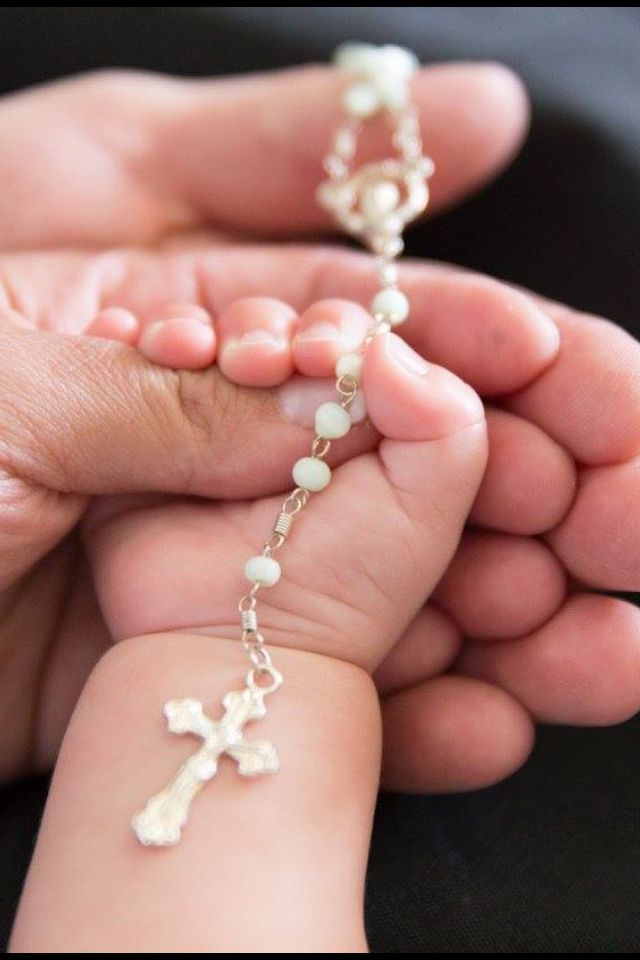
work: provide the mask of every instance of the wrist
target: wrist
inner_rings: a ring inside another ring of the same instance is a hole
[[[14,935],[14,949],[137,950],[237,951],[240,941],[247,952],[295,951],[312,952],[359,952],[366,949],[362,921],[363,884],[379,773],[380,733],[378,700],[371,678],[357,666],[320,655],[280,648],[277,656],[287,680],[254,733],[275,745],[281,764],[280,774],[249,779],[238,777],[233,760],[221,756],[218,773],[196,798],[180,846],[161,851],[140,848],[129,826],[130,816],[151,792],[163,786],[198,745],[191,737],[167,735],[161,712],[162,704],[174,695],[201,698],[208,714],[215,718],[225,692],[243,687],[243,661],[234,642],[184,633],[143,636],[121,643],[104,658],[87,685],[66,736]],[[147,723],[155,710],[158,723]]]

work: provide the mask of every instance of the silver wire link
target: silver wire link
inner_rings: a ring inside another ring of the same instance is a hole
[[[257,632],[258,624],[257,615],[255,609],[251,609],[245,610],[241,610],[241,624],[243,632]]]
[[[323,459],[329,452],[331,444],[330,440],[319,436],[316,436],[313,441],[311,451],[312,458]]]
[[[356,380],[350,376],[344,375],[337,380],[336,389],[339,395],[341,406],[346,408],[354,401],[358,391],[358,385]]]
[[[309,492],[297,486],[289,495],[282,504],[282,513],[288,513],[292,518],[305,506],[309,498]]]
[[[246,676],[246,684],[249,689],[259,694],[263,697],[275,691],[281,686],[283,679],[282,675],[278,672],[274,666],[258,668],[250,669]],[[261,682],[261,678],[268,677],[268,683]]]
[[[263,645],[259,645],[251,648],[249,652],[249,657],[253,665],[259,670],[267,669],[273,666],[271,657],[267,649]]]
[[[286,538],[291,530],[293,522],[293,518],[291,514],[283,512],[281,512],[278,516],[274,525],[274,533],[279,534],[281,537]]]
[[[270,654],[266,647],[264,637],[258,630],[258,622],[256,610],[257,595],[260,585],[255,583],[251,590],[239,600],[238,607],[241,623],[241,639],[254,669],[251,673],[254,686],[259,687],[263,694],[271,692],[279,687],[283,678],[274,668]],[[282,504],[273,526],[271,536],[264,542],[262,553],[267,557],[280,548],[290,533],[295,519],[310,500],[310,492],[298,486],[286,496]],[[336,389],[341,407],[348,408],[356,398],[359,389],[358,382],[352,377],[344,375],[336,379]],[[383,318],[373,317],[371,326],[365,337],[361,350],[363,352],[374,337],[388,330],[390,326]],[[331,446],[331,441],[316,434],[311,445],[311,456],[317,459],[322,459],[327,456]],[[258,683],[261,674],[268,675],[270,682],[265,687]]]
[[[279,549],[284,542],[284,537],[280,534],[273,532],[263,545],[263,555],[268,556],[275,550]]]
[[[363,345],[363,352],[377,335],[387,333],[391,330],[391,324],[384,316],[376,315],[374,319],[373,323],[366,336]]]

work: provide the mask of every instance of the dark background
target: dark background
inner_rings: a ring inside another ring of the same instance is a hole
[[[102,66],[127,66],[182,74],[211,75],[327,59],[337,43],[350,39],[407,44],[426,62],[449,59],[498,59],[518,69],[533,93],[533,130],[524,152],[500,181],[459,209],[413,232],[408,251],[471,266],[607,316],[639,335],[640,263],[640,7],[565,7],[314,7],[58,8],[25,7],[0,11],[0,90],[4,92],[66,74]],[[436,798],[385,796],[379,804],[370,868],[367,913],[373,952],[634,952],[640,948],[640,765],[638,761],[639,721],[606,730],[543,729],[533,758],[520,773],[495,788],[471,795]],[[0,944],[8,934],[46,792],[46,783],[34,780],[0,791]]]

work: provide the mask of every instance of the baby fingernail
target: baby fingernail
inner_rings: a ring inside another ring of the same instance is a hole
[[[388,335],[386,339],[385,348],[387,355],[395,365],[399,367],[404,373],[414,377],[422,377],[429,372],[430,365],[418,354],[402,339],[395,335]]]
[[[442,436],[482,420],[485,414],[480,399],[471,387],[448,370],[428,363],[396,334],[386,334],[382,347],[393,370],[397,372],[395,377],[397,394],[404,396],[408,412],[439,422],[438,431]],[[374,344],[375,350],[380,347]]]
[[[171,302],[163,305],[155,311],[155,315],[152,319],[159,322],[174,320],[181,320],[185,319],[197,321],[210,327],[212,320],[210,313],[205,309],[194,303],[186,302]]]
[[[333,340],[337,340],[339,335],[339,327],[333,324],[324,322],[319,322],[313,324],[306,329],[296,334],[295,339],[298,342]]]
[[[328,299],[315,302],[300,316],[296,332],[292,342],[292,356],[294,364],[300,373],[315,376],[327,376],[334,369],[336,361],[342,354],[356,352],[362,343],[371,322],[371,315],[361,306],[354,302],[335,299]]]
[[[139,348],[143,351],[153,345],[166,326],[167,321],[156,321],[145,327],[140,337],[139,344]]]
[[[337,325],[326,322],[317,322],[296,334],[295,339],[296,344],[333,343],[338,345],[341,351],[347,352],[358,348],[362,340],[362,330],[347,322]]]

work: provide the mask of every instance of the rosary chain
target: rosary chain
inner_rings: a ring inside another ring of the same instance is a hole
[[[241,640],[247,652],[254,671],[254,680],[259,684],[260,675],[267,676],[273,681],[275,672],[271,656],[259,627],[257,609],[257,596],[261,587],[261,583],[254,583],[250,590],[240,598],[238,604],[241,626]],[[263,545],[262,556],[268,557],[283,546],[292,529],[295,519],[308,503],[311,495],[310,491],[298,486],[287,495],[282,504],[273,526],[272,532]],[[353,376],[343,375],[337,378],[336,385],[340,406],[348,411],[358,394],[358,382]],[[314,459],[322,460],[328,455],[332,442],[316,433],[311,445],[311,454]],[[359,353],[363,353],[371,339],[384,326],[374,321],[363,343]]]
[[[346,89],[343,100],[344,113],[333,134],[331,146],[322,163],[328,178],[319,188],[318,200],[348,233],[358,236],[374,253],[378,291],[371,304],[372,323],[358,351],[338,362],[336,370],[337,404],[324,405],[348,411],[358,395],[362,356],[373,339],[406,320],[410,303],[398,287],[398,271],[395,260],[403,249],[402,235],[405,225],[423,211],[428,201],[427,179],[433,171],[433,161],[424,156],[418,116],[409,96],[409,80],[418,63],[409,52],[390,46],[378,48],[352,43],[337,52],[338,66],[355,77],[354,84]],[[311,444],[311,456],[298,462],[294,471],[296,482],[303,480],[284,500],[260,556],[252,558],[249,579],[254,581],[251,589],[238,601],[242,640],[254,668],[253,682],[268,679],[268,692],[276,688],[276,672],[258,624],[257,595],[261,585],[272,586],[280,577],[280,566],[272,556],[282,548],[293,527],[296,518],[308,503],[312,492],[322,490],[330,480],[330,470],[326,462],[333,439],[346,434],[351,420],[335,408],[329,414],[333,430],[316,432]],[[362,166],[354,173],[358,144],[366,121],[383,110],[391,127],[390,140],[398,156]],[[305,470],[296,476],[296,468],[304,464]]]

